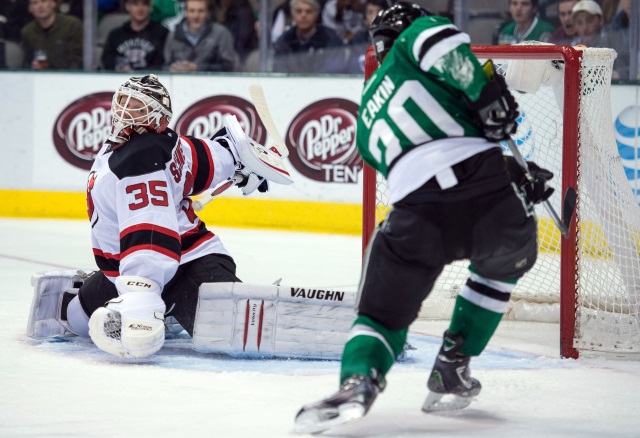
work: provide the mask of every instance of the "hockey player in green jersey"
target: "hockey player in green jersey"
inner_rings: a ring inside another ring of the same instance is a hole
[[[469,36],[459,31],[447,18],[434,16],[418,5],[402,2],[380,12],[369,28],[380,67],[365,83],[358,122],[357,149],[367,163],[387,178],[393,208],[372,238],[365,259],[359,293],[358,314],[342,356],[340,390],[328,398],[303,407],[296,416],[295,431],[312,434],[363,417],[385,385],[385,377],[405,344],[409,327],[445,265],[455,260],[470,259],[469,278],[458,295],[453,316],[427,383],[429,393],[422,408],[425,412],[465,408],[481,389],[480,382],[470,376],[469,360],[482,352],[497,327],[518,279],[532,267],[537,257],[537,227],[531,206],[548,198],[553,190],[547,184],[553,174],[530,163],[532,178],[526,179],[513,160],[504,158],[499,142],[516,131],[517,104],[490,61],[482,67],[471,51]]]

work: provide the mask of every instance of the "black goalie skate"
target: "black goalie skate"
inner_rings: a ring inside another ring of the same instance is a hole
[[[295,417],[294,433],[318,433],[340,425],[360,419],[367,413],[378,395],[384,388],[384,382],[381,378],[377,379],[362,375],[355,375],[348,378],[343,382],[339,391],[328,398],[313,404],[304,406]],[[377,371],[372,375],[377,376]]]
[[[423,412],[431,412],[457,410],[467,407],[471,402],[481,391],[481,385],[479,381],[471,377],[469,367],[470,357],[457,354],[463,344],[463,339],[446,331],[444,335],[443,344],[439,352],[427,384],[430,391],[422,407]]]

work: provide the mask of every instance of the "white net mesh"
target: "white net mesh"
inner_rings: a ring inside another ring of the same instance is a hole
[[[606,55],[605,50],[591,49],[585,52],[582,64],[583,86],[581,98],[579,131],[580,145],[579,177],[580,195],[580,225],[578,229],[578,292],[579,318],[576,326],[575,343],[579,349],[609,351],[640,352],[639,302],[640,286],[640,259],[638,251],[638,232],[640,228],[640,208],[624,172],[617,146],[611,120],[610,97],[610,70],[603,72]]]
[[[640,298],[640,259],[639,252],[640,208],[624,172],[611,120],[610,97],[610,79],[615,52],[608,49],[584,49],[581,66],[582,90],[578,107],[570,110],[578,112],[578,178],[577,239],[571,244],[577,246],[575,286],[565,292],[575,297],[576,315],[573,346],[584,352],[591,350],[605,352],[640,353]],[[570,86],[562,82],[554,86],[542,86],[534,93],[514,93],[521,112],[518,130],[513,139],[524,157],[552,171],[555,176],[551,184],[557,189],[549,202],[560,215],[563,172],[568,163],[563,160],[563,113],[565,88]],[[549,322],[558,322],[560,317],[560,233],[541,205],[536,210],[539,221],[539,257],[535,267],[518,282],[505,318]],[[457,292],[466,281],[468,261],[461,261],[446,267],[422,308],[420,316],[424,318],[450,318]],[[378,174],[376,184],[376,223],[381,222],[389,207],[385,181]],[[494,62],[504,71],[509,61],[494,58]],[[568,91],[579,93],[577,85]]]

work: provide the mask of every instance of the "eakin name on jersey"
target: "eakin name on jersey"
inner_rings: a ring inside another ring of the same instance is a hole
[[[93,250],[97,266],[113,282],[118,275],[134,275],[150,279],[163,286],[173,277],[179,265],[211,253],[228,254],[220,239],[208,229],[195,213],[188,197],[214,187],[233,175],[235,170],[233,158],[228,150],[214,141],[179,136],[171,129],[161,134],[155,133],[136,135],[123,146],[112,150],[105,144],[97,156],[89,175],[87,187],[87,205],[91,228]]]
[[[484,139],[461,95],[463,94],[473,101],[477,100],[488,79],[483,69],[471,51],[469,35],[461,32],[446,18],[434,16],[420,17],[398,37],[381,65],[365,84],[357,127],[357,147],[364,160],[388,179],[391,204],[397,202],[435,176],[475,154],[499,146]],[[424,163],[430,163],[425,169]]]

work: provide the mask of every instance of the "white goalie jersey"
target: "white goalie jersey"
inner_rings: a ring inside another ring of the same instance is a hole
[[[235,170],[233,157],[228,150],[215,141],[179,136],[171,129],[161,134],[153,133],[135,136],[122,147],[112,149],[110,144],[105,144],[97,156],[88,177],[86,199],[91,228],[93,252],[98,268],[113,282],[118,275],[140,276],[154,281],[162,287],[173,277],[179,265],[212,253],[229,255],[220,239],[206,228],[193,209],[189,197],[216,186],[233,175]]]

